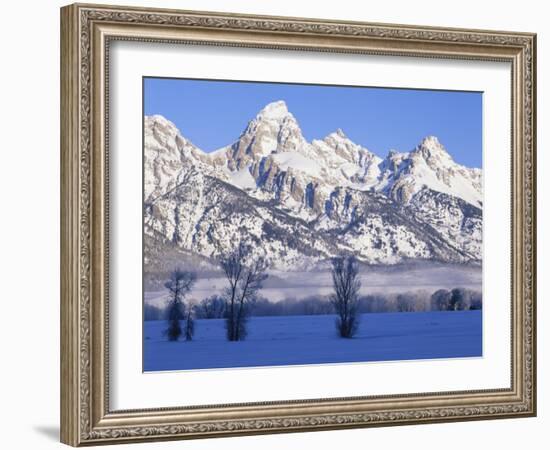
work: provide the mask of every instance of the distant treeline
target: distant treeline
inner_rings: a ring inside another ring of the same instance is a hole
[[[424,291],[414,291],[396,294],[369,294],[358,298],[357,312],[360,314],[373,313],[407,312],[474,310],[482,309],[482,296],[481,292],[463,288],[455,288],[450,290],[441,289],[431,293]],[[310,296],[302,299],[288,298],[276,302],[263,298],[256,299],[250,307],[250,316],[274,316],[317,315],[334,314],[334,308],[330,301],[329,296]],[[195,303],[192,307],[195,319],[221,319],[226,317],[226,303],[222,297],[214,295]],[[167,320],[167,309],[145,304],[144,309],[144,320]]]

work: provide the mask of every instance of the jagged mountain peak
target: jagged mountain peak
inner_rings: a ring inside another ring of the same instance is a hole
[[[351,144],[358,147],[359,148],[363,148],[358,144],[357,144],[349,138],[343,130],[342,128],[337,128],[336,130],[326,135],[323,141],[328,142],[334,142],[347,144]]]
[[[351,161],[358,162],[364,158],[365,156],[379,159],[375,154],[371,152],[366,148],[356,143],[349,138],[341,128],[338,128],[337,130],[327,135],[322,141],[314,140],[313,143],[319,145],[319,143],[326,144],[337,155]]]
[[[289,110],[285,102],[280,100],[268,104],[258,112],[256,116],[251,120],[241,134],[240,138],[253,134],[268,134],[275,138],[285,135],[292,134],[304,140],[300,127],[296,119]]]
[[[178,129],[175,124],[163,116],[156,114],[157,115],[144,116],[144,123],[145,131],[152,131],[156,129],[160,131],[165,134],[175,135],[180,133]]]
[[[338,129],[329,135],[329,136],[338,137],[344,139],[348,139],[347,136],[344,131],[340,128],[338,128]]]
[[[278,100],[268,104],[258,113],[256,117],[257,119],[276,120],[280,120],[284,119],[288,117],[294,118],[288,109],[286,102],[282,100]]]
[[[308,145],[294,116],[289,112],[285,102],[281,100],[267,104],[248,125],[236,141],[232,144],[231,159],[228,163],[229,170],[240,170],[252,164],[259,163],[262,159],[274,153],[291,152],[300,152]]]
[[[435,258],[447,261],[475,261],[480,259],[482,222],[481,205],[481,169],[469,169],[454,163],[437,137],[427,136],[409,153],[390,152],[384,160],[349,139],[340,128],[321,140],[306,141],[297,122],[284,101],[276,101],[265,106],[250,122],[238,140],[214,152],[204,153],[181,134],[173,123],[159,115],[144,118],[144,190],[146,233],[184,251],[214,258],[231,249],[232,243],[242,240],[253,240],[258,249],[283,268],[297,267],[306,262],[330,257],[353,248],[365,262],[388,264],[411,258]]]
[[[480,207],[482,203],[481,174],[480,169],[469,169],[455,162],[452,157],[436,136],[427,136],[411,151],[407,153],[400,153],[391,149],[381,166],[383,176],[378,188],[385,192],[398,202],[408,204],[412,197],[424,187],[460,198],[474,206]]]
[[[410,157],[411,152],[402,152],[396,149],[390,149],[387,155],[384,159],[384,161],[401,161]]]
[[[415,149],[411,152],[411,156],[415,156],[417,155],[422,156],[425,160],[434,159],[442,161],[449,163],[454,161],[451,156],[447,150],[437,137],[431,135],[425,137]]]
[[[183,136],[178,128],[174,123],[163,116],[157,114],[144,117],[144,129],[145,139],[152,139],[157,141],[163,148],[172,153],[172,157],[176,159],[197,158],[203,158],[206,154],[189,139]],[[154,146],[149,145],[148,148],[153,148]]]
[[[174,127],[176,126],[168,119],[162,115],[158,114],[154,114],[152,115],[148,115],[144,116],[144,119],[146,123],[159,123],[168,124]]]
[[[420,144],[420,146],[422,146],[434,148],[443,148],[443,146],[439,140],[437,136],[432,135],[428,135],[423,138]]]
[[[408,159],[410,153],[404,152],[400,152],[395,149],[390,149],[386,157],[382,161],[380,165],[381,171],[390,171],[394,172],[398,170],[402,163]]]
[[[324,191],[317,195],[319,210],[308,212],[308,217],[321,212],[324,198],[334,187],[351,185],[359,190],[372,189],[383,192],[402,203],[408,203],[413,195],[425,185],[436,191],[450,194],[461,198],[475,206],[481,206],[481,169],[470,169],[456,163],[436,136],[426,136],[412,151],[401,153],[392,149],[383,160],[367,149],[349,139],[341,128],[327,135],[324,139],[307,142],[284,101],[276,101],[265,106],[255,119],[251,120],[242,135],[232,144],[210,154],[206,154],[181,135],[173,123],[161,116],[145,117],[146,135],[152,138],[150,149],[163,147],[172,152],[170,158],[178,167],[190,158],[194,160],[193,164],[208,164],[222,179],[233,180],[237,186],[258,189],[258,196],[274,195],[278,200],[288,198],[286,190],[290,188],[298,209],[303,209],[304,201],[301,197],[311,183]],[[169,158],[167,153],[161,160]]]

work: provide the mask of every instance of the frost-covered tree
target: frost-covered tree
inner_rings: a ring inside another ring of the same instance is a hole
[[[195,326],[194,321],[192,315],[192,308],[188,308],[187,313],[185,325],[185,340],[188,341],[192,340],[194,334]]]
[[[455,288],[451,290],[450,310],[464,310],[470,308],[471,295],[469,291],[463,288]]]
[[[182,334],[182,330],[180,321],[186,318],[186,310],[184,300],[186,294],[190,292],[196,280],[196,273],[179,269],[175,269],[170,275],[170,279],[165,282],[164,286],[169,292],[169,301],[167,309],[168,328],[164,331],[170,341],[177,341]]]
[[[450,309],[451,301],[451,292],[445,289],[439,289],[432,294],[431,299],[431,309],[437,311],[446,311]]]
[[[373,294],[369,294],[359,298],[358,303],[358,311],[361,313],[372,313],[389,312],[388,299],[384,295],[377,293]]]
[[[441,289],[432,294],[431,299],[432,310],[447,311],[456,311],[472,309],[481,309],[481,294],[464,288],[455,288],[450,291],[443,289]]]
[[[200,302],[195,308],[196,313],[196,317],[206,319],[218,319],[224,317],[225,309],[225,300],[222,296],[218,295],[213,295],[200,301]]]
[[[482,308],[482,293],[480,292],[475,292],[475,291],[471,293],[470,304],[470,310],[481,310]]]
[[[267,264],[264,259],[260,258],[254,259],[250,257],[250,252],[248,248],[241,243],[235,251],[220,259],[220,265],[227,279],[228,285],[225,291],[225,308],[227,339],[231,341],[237,341],[245,339],[247,332],[246,325],[250,310],[256,299],[263,282],[267,277]]]
[[[160,320],[163,318],[164,310],[156,306],[147,304],[144,304],[143,313],[143,317],[145,321],[151,321]]]
[[[417,299],[413,294],[409,293],[405,293],[401,294],[398,294],[396,298],[396,304],[398,312],[414,312],[416,307]]]
[[[358,307],[359,306],[358,295],[361,284],[358,277],[358,264],[356,258],[351,257],[337,257],[332,260],[332,277],[334,292],[331,296],[330,300],[337,314],[336,324],[339,335],[344,338],[352,338],[355,334],[357,330],[359,322]]]

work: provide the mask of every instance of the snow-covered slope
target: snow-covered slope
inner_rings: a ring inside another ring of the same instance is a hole
[[[375,188],[384,191],[394,199],[403,203],[407,203],[411,200],[412,196],[424,187],[460,198],[477,207],[482,207],[482,173],[480,169],[472,168],[467,168],[454,162],[449,154],[435,136],[428,136],[412,151],[408,153],[390,152],[380,166],[381,174]]]
[[[388,264],[408,259],[434,259],[442,261],[464,262],[481,260],[482,188],[481,170],[467,168],[454,162],[437,138],[428,136],[410,153],[391,152],[384,159],[351,141],[340,128],[323,139],[309,142],[305,139],[297,121],[283,101],[270,103],[256,115],[235,142],[214,152],[205,153],[184,137],[171,122],[160,116],[145,117],[145,190],[145,232],[151,238],[180,250],[213,259],[229,251],[240,241],[248,242],[275,267],[286,269],[313,264],[340,253],[352,252],[367,263]]]

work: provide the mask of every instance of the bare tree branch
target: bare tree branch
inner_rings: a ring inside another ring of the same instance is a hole
[[[258,292],[262,287],[262,283],[267,277],[267,263],[261,258],[247,265],[245,260],[249,259],[250,249],[243,244],[241,242],[235,251],[220,260],[220,265],[228,281],[228,286],[225,291],[227,300],[227,304],[225,309],[226,315],[227,336],[229,341],[237,341],[246,338],[246,328],[245,324],[251,305],[255,302]]]

